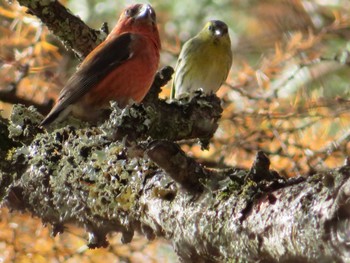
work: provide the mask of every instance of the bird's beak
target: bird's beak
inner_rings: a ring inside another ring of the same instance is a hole
[[[153,8],[148,4],[144,4],[140,10],[139,11],[137,16],[135,17],[138,18],[146,18],[148,17],[153,19],[154,16],[155,18],[155,14]]]

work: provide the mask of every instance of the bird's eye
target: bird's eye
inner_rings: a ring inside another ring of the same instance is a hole
[[[209,31],[213,31],[213,26],[211,25],[208,27]]]
[[[132,17],[137,13],[137,9],[135,8],[130,8],[126,10],[125,11],[125,15],[128,17]]]

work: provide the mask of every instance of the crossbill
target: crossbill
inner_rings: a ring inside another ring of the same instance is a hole
[[[224,22],[217,20],[211,20],[204,27],[197,35],[186,42],[181,51],[176,65],[171,94],[172,99],[178,99],[186,96],[193,97],[194,91],[201,89],[206,94],[215,93],[226,79],[228,75],[232,62],[232,58],[231,43],[227,26]]]
[[[159,53],[161,46],[159,35],[156,23],[156,15],[153,9],[150,5],[136,4],[125,9],[122,13],[117,24],[108,36],[104,42],[99,45],[86,57],[78,69],[61,91],[57,102],[51,111],[42,122],[41,125],[46,125],[57,119],[64,119],[69,113],[83,120],[96,122],[100,119],[102,114],[109,105],[109,101],[113,100],[117,102],[119,107],[124,107],[133,102],[141,102],[148,91],[152,83],[159,64]]]

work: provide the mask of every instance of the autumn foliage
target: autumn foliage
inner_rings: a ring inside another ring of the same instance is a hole
[[[232,10],[232,19],[238,16],[240,24],[236,27],[237,21],[226,21],[232,30],[234,62],[226,84],[222,86],[217,95],[222,99],[224,111],[218,129],[207,150],[203,151],[196,141],[182,142],[182,148],[208,166],[216,168],[234,166],[249,168],[257,151],[262,150],[269,156],[272,168],[287,177],[310,174],[342,165],[350,152],[350,94],[349,90],[350,70],[349,46],[350,34],[350,5],[346,0],[332,7],[320,4],[316,1],[278,0],[253,1],[247,6],[231,1],[227,4]],[[35,17],[30,15],[14,1],[10,4],[4,0],[0,0],[0,108],[4,117],[10,115],[11,107],[4,94],[10,93],[35,105],[49,105],[48,101],[56,98],[59,92],[79,61]],[[47,262],[47,258],[70,262],[99,260],[106,251],[100,250],[93,252],[87,251],[79,236],[79,231],[71,230],[73,234],[50,240],[47,228],[43,228],[36,220],[21,215],[15,216],[2,208],[0,226],[0,254],[0,260],[22,262]],[[155,8],[161,20],[159,24],[163,46],[163,64],[174,66],[180,47],[180,32],[171,36],[164,27],[171,14],[170,10],[162,10],[161,6]],[[127,248],[116,246],[112,240],[111,257],[128,258],[133,262],[140,262],[132,251],[137,250],[144,251],[143,262],[165,262],[154,256],[148,256],[146,249],[129,247],[129,254],[120,251]],[[170,87],[163,87],[163,98],[169,95]],[[154,244],[141,245],[154,250]],[[156,242],[158,252],[163,245]],[[198,28],[203,24],[199,20]]]

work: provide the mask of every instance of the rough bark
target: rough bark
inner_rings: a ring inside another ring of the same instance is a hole
[[[164,137],[159,140],[152,140],[153,129],[148,129],[149,134],[141,136],[141,140],[116,139],[117,124],[131,125],[135,121],[140,126],[140,111],[144,112],[144,106],[136,105],[122,112],[114,107],[110,120],[95,127],[87,127],[76,120],[69,119],[76,126],[54,127],[47,133],[37,126],[43,117],[33,109],[16,105],[10,121],[1,119],[1,144],[0,153],[2,157],[0,190],[2,203],[13,209],[30,213],[41,218],[43,222],[53,226],[53,234],[63,231],[67,225],[74,224],[86,229],[89,234],[89,247],[108,246],[106,234],[112,232],[122,232],[122,242],[131,242],[135,230],[141,232],[148,238],[164,237],[172,242],[177,253],[183,262],[220,262],[224,261],[255,262],[348,262],[350,254],[349,245],[350,165],[305,178],[284,180],[275,172],[269,170],[269,160],[263,153],[259,152],[251,169],[247,171],[237,169],[213,170],[204,167],[188,156],[175,144]],[[205,113],[212,97],[199,97],[190,102],[166,103],[174,112],[185,109],[192,103],[201,104]],[[167,115],[170,120],[176,113]],[[158,101],[153,106],[166,102]],[[193,116],[186,121],[197,119]],[[174,139],[173,130],[170,137]],[[155,133],[158,139],[160,133]]]
[[[171,241],[181,260],[185,262],[257,262],[348,262],[350,258],[350,211],[350,167],[348,163],[343,167],[308,177],[288,180],[282,178],[275,172],[269,170],[269,159],[262,153],[258,153],[252,168],[248,171],[233,168],[222,170],[207,169],[188,156],[172,141],[193,138],[206,142],[214,133],[221,113],[220,102],[215,96],[204,97],[199,94],[190,102],[183,101],[171,103],[156,99],[160,86],[169,79],[172,70],[166,67],[157,76],[151,93],[142,105],[135,105],[122,111],[113,105],[110,119],[93,128],[72,119],[46,131],[38,126],[43,117],[32,107],[28,108],[16,105],[9,121],[0,118],[0,201],[12,209],[24,211],[40,217],[44,222],[53,225],[53,235],[63,231],[65,226],[73,224],[83,227],[89,234],[89,247],[107,246],[106,234],[110,232],[121,232],[123,242],[131,242],[134,231],[140,231],[148,238],[163,237]],[[96,31],[89,29],[60,5],[57,1],[18,1],[29,8],[29,12],[39,17],[49,28],[83,58],[104,36]]]

